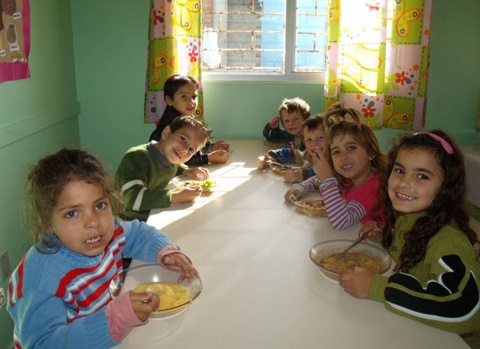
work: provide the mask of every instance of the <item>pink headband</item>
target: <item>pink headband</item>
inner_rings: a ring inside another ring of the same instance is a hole
[[[445,151],[450,155],[454,152],[452,147],[446,140],[439,136],[433,133],[429,132],[418,132],[420,133],[415,133],[415,135],[421,134],[425,134],[429,136],[440,143]]]

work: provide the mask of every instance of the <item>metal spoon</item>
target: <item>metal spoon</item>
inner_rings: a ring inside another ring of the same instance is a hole
[[[359,243],[364,240],[368,237],[368,233],[372,230],[370,230],[358,238],[349,246],[343,251],[342,252],[333,254],[333,256],[339,259],[345,259],[346,256],[348,251]]]
[[[159,296],[164,292],[163,287],[157,291],[147,291],[148,287],[147,286],[146,292],[151,292],[157,295],[158,296]],[[152,301],[152,300],[150,297],[149,299],[144,299],[140,301],[143,303],[151,303]]]

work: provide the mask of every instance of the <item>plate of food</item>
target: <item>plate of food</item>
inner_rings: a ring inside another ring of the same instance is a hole
[[[296,208],[300,212],[306,215],[311,216],[322,217],[326,216],[326,211],[322,196],[316,193],[312,193],[308,195],[298,200],[297,200],[295,196],[290,196],[289,200]]]
[[[213,191],[213,187],[217,186],[216,185],[216,181],[212,178],[209,178],[205,180],[194,180],[189,177],[185,175],[181,175],[173,178],[172,181],[176,188],[178,189],[190,187],[201,187],[203,190],[203,194],[209,194]]]

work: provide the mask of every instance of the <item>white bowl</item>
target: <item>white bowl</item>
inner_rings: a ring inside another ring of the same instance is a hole
[[[312,261],[318,268],[323,275],[332,280],[337,281],[339,280],[341,273],[330,270],[324,267],[321,262],[323,257],[326,257],[334,253],[338,253],[344,251],[348,246],[354,242],[354,240],[330,240],[314,245],[310,250],[310,257]],[[352,248],[349,253],[354,252],[374,259],[378,264],[378,268],[375,272],[382,274],[390,268],[392,260],[389,254],[381,247],[368,243],[360,243]]]
[[[190,301],[181,305],[171,308],[152,312],[150,316],[155,318],[171,316],[184,311],[200,294],[203,287],[201,279],[197,276],[190,280],[186,279],[179,283],[177,282],[180,275],[179,271],[169,269],[157,264],[144,264],[124,270],[111,281],[109,290],[112,297],[115,298],[129,291],[133,291],[139,286],[146,283],[151,283],[166,282],[177,283],[190,292],[191,297]]]

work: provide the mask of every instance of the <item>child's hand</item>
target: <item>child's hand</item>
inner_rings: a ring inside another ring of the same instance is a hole
[[[162,261],[161,261],[164,265],[169,266],[175,266],[181,268],[182,272],[180,277],[177,281],[180,283],[186,278],[190,280],[195,276],[198,275],[198,271],[194,268],[186,256],[181,253],[172,253],[163,257]]]
[[[369,239],[381,240],[383,236],[383,231],[381,227],[379,227],[376,221],[368,221],[363,225],[359,231],[359,236],[361,236],[367,233]]]
[[[284,197],[286,201],[297,201],[306,193],[300,188],[296,187],[290,189],[285,193]]]
[[[312,168],[315,173],[322,181],[326,179],[326,178],[330,178],[334,177],[334,172],[329,163],[323,152],[318,147],[311,152],[313,153],[312,158]]]
[[[171,204],[176,204],[192,202],[199,196],[203,193],[203,191],[202,187],[196,185],[193,185],[183,188],[176,192],[173,192],[172,195],[171,200]]]
[[[145,293],[145,292],[138,293],[130,291],[129,294],[131,304],[134,311],[138,319],[144,322],[148,319],[149,315],[158,308],[159,302],[159,297],[154,293],[149,292]]]
[[[339,280],[340,286],[344,288],[345,292],[356,298],[368,298],[369,291],[371,283],[375,275],[374,273],[363,268],[359,267],[355,267],[354,272],[341,275]]]
[[[266,154],[261,156],[260,155],[257,159],[257,168],[261,170],[267,169],[268,168],[268,164],[266,163],[266,159],[268,159],[268,158]]]
[[[294,169],[292,170],[287,170],[284,176],[284,178],[287,182],[292,183],[297,183],[303,181],[303,172],[302,170]]]
[[[230,147],[229,143],[227,143],[223,140],[217,140],[213,145],[213,150],[224,150],[228,152],[230,151]]]
[[[269,123],[270,127],[274,129],[279,128],[280,122],[280,117],[278,116],[276,116],[271,119],[270,119]]]
[[[229,152],[225,150],[216,150],[208,154],[208,161],[212,163],[225,163],[229,158]]]
[[[209,178],[209,170],[205,168],[201,167],[197,167],[199,168],[190,168],[186,169],[181,173],[195,180],[207,180],[205,179]]]

